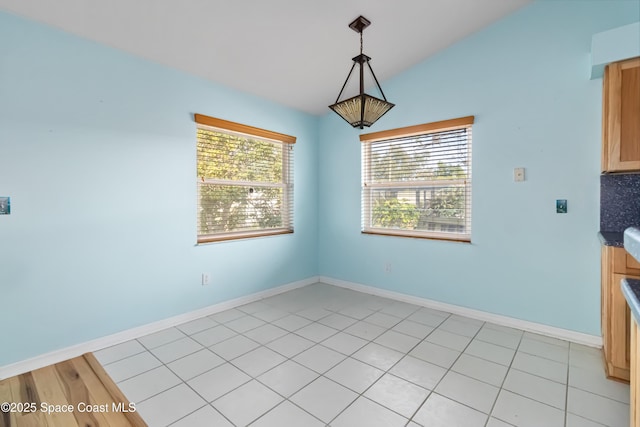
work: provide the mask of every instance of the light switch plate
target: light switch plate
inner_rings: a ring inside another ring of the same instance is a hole
[[[514,168],[514,182],[523,182],[525,179],[525,168],[521,167],[517,168]]]

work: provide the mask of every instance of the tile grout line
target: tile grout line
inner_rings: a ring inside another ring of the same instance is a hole
[[[357,397],[344,408],[329,421],[330,422],[325,424],[328,426],[343,413],[357,401],[360,397],[364,398],[385,409],[397,414],[403,418],[408,418],[403,415],[398,413],[390,408],[386,407],[379,403],[367,398],[364,394],[374,385],[386,374],[390,371],[395,364],[390,367],[386,370],[383,370],[375,366],[371,365],[367,363],[351,357],[355,353],[367,345],[375,342],[374,340],[378,338],[406,319],[417,310],[413,310],[415,311],[403,318],[399,318],[399,322],[395,323],[393,326],[386,328],[385,332],[383,332],[372,339],[371,340],[365,339],[368,342],[357,350],[346,356],[342,361],[335,365],[330,368],[319,376],[338,385],[348,390],[357,394]],[[342,384],[339,383],[330,378],[324,375],[330,371],[341,363],[350,358],[356,361],[364,364],[378,370],[382,371],[383,373],[379,378],[367,387],[360,394]],[[358,338],[363,339],[364,338],[353,335],[348,332],[344,331],[358,322],[363,322],[368,323],[374,326],[385,328],[384,326],[378,325],[372,323],[366,322],[365,318],[366,319],[373,315],[377,313],[385,314],[389,316],[396,317],[398,316],[380,312],[384,308],[383,306],[369,315],[361,319],[355,319],[358,321],[344,329],[341,331],[347,334]],[[413,346],[409,351],[419,345],[422,340],[421,340]],[[383,347],[389,348],[381,344],[375,343]],[[314,381],[318,380],[316,378]],[[342,315],[349,316],[344,314]],[[410,421],[409,419],[407,423]]]
[[[402,357],[396,362],[392,365],[386,370],[384,371],[377,367],[370,365],[365,362],[360,361],[357,359],[353,359],[373,367],[384,372],[379,378],[367,387],[361,393],[357,393],[357,397],[344,408],[337,414],[335,415],[327,425],[330,425],[334,421],[342,414],[346,411],[361,397],[371,401],[376,404],[394,413],[399,415],[403,418],[408,419],[404,415],[400,414],[392,409],[382,405],[381,404],[370,399],[363,395],[367,392],[367,391],[377,383],[384,375],[388,373],[393,376],[389,371],[408,355],[410,351],[411,351],[427,338],[421,340],[412,347],[406,352],[404,352],[404,356]],[[322,374],[323,377],[353,392],[355,392],[354,390],[350,389],[344,385],[337,382],[328,377],[324,377],[324,374]],[[370,340],[369,343],[374,343],[374,340],[380,337],[382,335],[393,328],[391,327],[381,334],[380,334],[373,340]],[[401,320],[407,320],[405,319],[419,309],[417,309],[406,317]],[[375,343],[382,346],[386,348],[390,348],[381,344]],[[407,423],[411,422],[411,417],[409,417]],[[427,336],[431,334],[436,329],[433,329]],[[332,368],[325,372],[329,372]],[[348,359],[352,356],[347,356]],[[380,312],[381,308],[380,310],[375,312]],[[428,398],[429,394],[425,399]],[[449,318],[450,316],[446,317]]]
[[[434,393],[437,394],[435,390],[438,386],[451,370],[454,365],[457,362],[480,332],[486,323],[483,321],[481,325],[473,336],[465,346],[459,353],[456,358],[440,379],[434,386],[423,402],[418,407],[413,414],[409,419],[409,421],[418,424],[414,419],[417,414],[422,408],[426,402]],[[468,405],[450,398],[442,396],[450,400],[479,412],[483,413],[474,408],[472,408]],[[440,326],[454,314],[450,314],[434,331],[439,329]]]
[[[118,381],[113,380],[117,384],[128,380],[136,377],[150,371],[155,369],[163,365],[163,362],[161,361],[152,353],[146,349],[141,352],[133,355],[128,356],[108,364],[101,364],[109,376],[111,376],[108,371],[108,367],[116,363],[122,362],[137,356],[148,353],[150,355],[160,363],[160,365],[145,370],[129,377],[124,378]]]
[[[321,343],[327,340],[341,332],[348,333],[343,331],[353,325],[353,324],[342,329],[339,329],[337,333],[330,336],[319,342],[313,342],[316,344],[300,352],[278,365],[265,372],[266,373],[280,365],[285,363],[290,360],[294,363],[299,364],[305,368],[319,375],[315,379],[310,382],[294,392],[288,397],[283,396],[286,401],[297,407],[314,418],[325,424],[327,426],[329,426],[331,422],[359,398],[364,392],[356,397],[353,402],[352,402],[342,411],[328,423],[326,423],[315,416],[294,402],[290,400],[290,397],[293,396],[306,387],[310,384],[316,381],[320,378],[323,378],[336,384],[339,386],[344,388],[353,392],[354,391],[324,375],[325,374],[349,358],[351,358],[351,355],[345,355],[345,354],[330,348],[322,346],[330,350],[335,351],[340,354],[346,356],[343,360],[336,364],[331,367],[323,373],[319,373],[308,367],[300,364],[300,363],[292,359],[302,353],[303,353],[309,349],[314,347],[317,345],[322,345]],[[334,311],[333,314],[339,314],[346,317],[349,317],[357,321],[354,324],[360,322],[379,311],[380,309],[362,319],[357,319],[341,313]],[[252,421],[251,424],[255,423],[258,420],[276,408],[272,408],[264,414],[263,414],[255,420]],[[316,323],[320,324],[324,326],[330,326],[320,323],[320,319],[321,320],[331,315],[330,314],[312,322],[311,324]],[[271,389],[268,385],[261,383],[257,378],[253,378],[257,381],[264,385],[268,388]],[[296,330],[299,330],[309,325],[306,325]],[[363,338],[349,334],[350,335],[361,339]],[[275,406],[278,407],[283,403],[282,402]],[[372,340],[368,340],[368,343],[372,343]],[[301,337],[307,340],[309,339],[305,337]],[[279,394],[276,390],[272,390],[278,394]],[[352,353],[350,354],[355,354],[355,351]],[[382,406],[386,409],[390,409],[388,408]],[[361,348],[367,345],[367,344],[361,347]],[[377,324],[373,326],[378,326]],[[293,331],[289,333],[294,333]],[[293,334],[299,336],[301,335]],[[365,363],[360,361],[358,362]],[[373,367],[377,369],[379,368]],[[373,402],[377,404],[377,402]],[[377,337],[373,338],[376,339]]]
[[[326,373],[330,371],[341,363],[348,359],[352,359],[358,362],[379,370],[384,373],[380,377],[366,388],[361,393],[357,393],[357,397],[348,405],[333,418],[327,425],[328,425],[332,422],[350,407],[356,401],[361,397],[365,398],[373,403],[382,407],[385,409],[397,414],[406,419],[404,415],[398,413],[390,408],[387,407],[364,396],[367,390],[377,383],[384,375],[388,373],[391,375],[389,371],[395,364],[386,370],[382,370],[378,367],[369,364],[358,359],[352,358],[352,355],[367,345],[373,343],[377,344],[383,347],[389,348],[381,344],[377,343],[374,340],[378,338],[385,333],[391,330],[398,324],[405,320],[410,316],[418,310],[415,310],[404,318],[399,318],[399,321],[392,326],[386,328],[385,332],[383,332],[376,336],[372,339],[364,339],[367,343],[355,351],[350,354],[346,355],[344,353],[338,352],[339,353],[346,356],[342,361],[333,366],[323,373],[319,375],[320,376],[311,382],[315,381],[321,377],[338,385],[352,392],[356,392],[349,388],[344,385],[337,382],[330,378],[325,376]],[[385,328],[384,326],[366,322],[366,319],[372,316],[377,313],[379,313],[398,318],[397,316],[386,313],[382,313],[383,306],[369,315],[361,319],[357,319],[352,317],[357,322],[344,328],[340,331],[360,339],[364,338],[357,336],[353,335],[345,331],[350,327],[359,322],[364,322],[374,326]],[[336,314],[340,314],[347,317],[351,317],[349,315],[343,314],[339,312],[335,312]],[[321,345],[321,343],[331,338],[330,336],[323,341],[317,344]],[[411,349],[420,344],[421,340]],[[292,396],[298,392],[303,389],[301,389],[291,395]],[[320,323],[318,319],[316,322]],[[335,351],[337,350],[329,349]],[[395,331],[399,333],[401,332]],[[305,368],[309,369],[308,367]]]
[[[194,411],[189,414],[187,414],[184,416],[173,422],[171,423],[173,424],[184,418],[194,412],[201,409],[206,406],[210,406],[219,413],[233,425],[236,425],[223,414],[215,409],[212,404],[214,402],[209,402],[208,400],[189,385],[188,382],[184,380],[177,375],[175,373],[171,368],[158,359],[161,364],[161,366],[165,366],[166,368],[180,379],[182,384],[184,384],[188,387],[201,398],[206,402],[206,404]],[[168,363],[171,363],[175,361],[196,353],[196,352],[203,351],[201,350],[206,349],[222,359],[224,363],[228,363],[235,367],[233,368],[239,369],[239,368],[231,363],[231,360],[235,360],[235,359],[244,355],[254,350],[255,350],[255,348],[239,355],[234,358],[230,360],[228,360],[212,351],[210,348],[203,345],[203,348],[195,352],[188,355],[183,356]],[[258,348],[265,345],[263,345],[245,336],[244,335],[245,332],[248,332],[259,327],[264,326],[265,325],[261,325],[254,328],[246,330],[248,331],[243,332],[239,332],[230,328],[226,327],[231,330],[236,334],[234,337],[230,337],[226,339],[219,342],[220,343],[228,340],[237,336],[242,336],[252,341],[256,342],[260,346],[256,348]],[[256,378],[250,375],[247,375],[251,378],[250,380],[243,383],[224,394],[215,399],[216,400],[217,400],[236,390],[246,384],[253,380],[255,380],[259,382]],[[181,384],[177,384],[177,385],[171,387],[158,393],[143,400],[140,402],[143,402],[149,399],[174,388],[180,385]],[[190,381],[198,376],[217,368],[218,367],[223,365],[221,363],[221,365],[216,366],[204,372],[197,375],[189,380],[188,381]],[[235,319],[229,320],[227,323],[231,322],[245,316],[250,316],[252,315],[241,310],[238,310],[245,314],[244,315]],[[153,356],[157,358],[144,344],[140,342],[141,345]],[[173,340],[164,344],[163,345],[173,342],[177,341],[178,340]],[[158,346],[153,348],[156,348],[161,347],[162,345]],[[218,344],[219,343],[215,343],[211,346]],[[216,325],[212,327],[216,327],[220,325]],[[247,374],[247,373],[241,370],[243,373]],[[268,322],[264,323],[268,325]],[[198,344],[202,345],[202,344],[198,342]],[[197,331],[193,334],[198,333]],[[156,369],[159,367],[151,369]],[[191,335],[187,336],[191,337]],[[255,316],[251,316],[254,317],[255,319]],[[207,317],[209,316],[204,316]],[[178,338],[181,339],[183,338]],[[253,422],[256,420],[252,421]]]
[[[492,417],[495,406],[499,397],[501,393],[504,389],[504,385],[509,374],[512,368],[513,363],[518,353],[520,346],[525,335],[524,330],[521,335],[517,345],[510,363],[508,367],[504,377],[499,388],[498,395],[497,395],[489,412],[489,415],[485,424],[485,427],[488,423]],[[499,418],[495,418],[503,421]],[[511,423],[507,423],[505,420],[505,423],[509,424]]]
[[[366,397],[364,394],[380,380],[384,375],[388,374],[392,376],[400,379],[408,383],[419,387],[429,392],[425,398],[425,402],[431,394],[433,390],[429,390],[422,386],[411,381],[397,376],[390,372],[395,366],[408,356],[410,352],[426,340],[427,337],[436,330],[448,319],[453,315],[450,314],[441,320],[442,321],[435,327],[423,338],[406,352],[402,352],[405,354],[402,357],[387,369],[384,372],[379,378],[362,392],[358,397],[363,397],[399,415],[408,420],[407,424],[411,422],[415,412],[410,417],[406,417],[405,415],[401,414],[396,411]],[[379,336],[370,341],[370,343],[374,343],[386,348],[390,349],[390,348],[374,341]],[[354,359],[359,361],[375,368],[380,370],[380,368],[374,366],[356,359]],[[336,416],[337,417],[348,408],[351,404]],[[419,405],[416,411],[417,412],[424,402]],[[412,313],[403,320],[407,320],[407,318],[413,314]],[[431,363],[432,364],[441,368],[443,367]],[[421,324],[423,326],[432,327],[427,325]],[[392,327],[386,330],[389,331],[394,327]],[[425,361],[418,359],[426,363],[430,363]],[[390,350],[398,351],[394,349]]]
[[[262,344],[253,340],[252,341],[256,342],[260,347],[255,348],[233,358],[228,360],[218,355],[212,350],[208,346],[207,348],[215,354],[223,359],[227,363],[228,363],[245,374],[247,374],[251,379],[247,381],[218,397],[214,401],[210,402],[198,393],[197,391],[193,390],[199,396],[204,399],[207,404],[212,406],[215,411],[215,407],[213,407],[213,402],[218,400],[229,394],[252,381],[255,381],[264,386],[278,395],[283,398],[283,401],[279,403],[274,407],[269,410],[254,420],[250,423],[254,423],[263,416],[270,412],[274,409],[279,406],[284,402],[287,401],[304,411],[304,412],[317,419],[319,419],[310,413],[293,402],[289,400],[289,397],[284,396],[275,390],[274,390],[266,384],[262,383],[258,378],[245,372],[241,369],[232,363],[232,361],[244,355],[249,353],[257,348],[264,347],[286,358],[285,360],[264,372],[258,375],[261,375],[289,361],[296,363],[299,363],[292,358],[306,351],[306,349],[296,354],[290,358],[290,357],[281,354],[271,349],[266,345],[269,343],[275,341],[280,338],[276,338],[263,344]],[[323,375],[316,372],[303,365],[300,365],[319,375],[309,383],[303,386],[301,389],[296,391],[292,395],[296,393],[313,382]],[[232,329],[237,334],[236,336],[240,335],[246,338],[251,340],[251,338],[244,336],[245,333],[263,326],[265,325],[261,325],[243,332],[239,332]],[[316,342],[300,335],[294,334],[294,331],[287,331],[287,332],[308,340],[314,343],[310,348],[320,344],[320,342]],[[303,316],[298,316],[312,321],[309,324],[296,329],[297,330],[301,329],[314,323],[319,323],[318,320],[314,321]],[[210,371],[222,365],[218,365],[218,366],[211,369],[205,372],[205,373]],[[294,314],[307,309],[303,309],[290,314]],[[222,414],[227,420],[233,424],[227,417]],[[324,316],[318,319],[319,320],[330,315],[329,313],[327,316]],[[219,342],[223,342],[234,337],[230,337],[225,340]],[[251,315],[250,313],[242,312],[246,315]],[[266,322],[265,320],[265,324],[273,324],[270,322]],[[325,340],[335,335],[333,334],[325,339]],[[275,319],[272,321],[276,321],[279,319]],[[287,329],[281,328],[279,328],[285,330]],[[197,376],[204,374],[202,373]],[[234,321],[230,320],[229,322]],[[340,331],[335,332],[339,333]],[[279,326],[273,325],[277,327]],[[216,345],[217,343],[212,345]],[[216,411],[220,413],[220,411]],[[319,421],[323,422],[322,420]]]

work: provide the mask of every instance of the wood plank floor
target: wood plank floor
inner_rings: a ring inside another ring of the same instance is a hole
[[[0,381],[0,404],[6,402],[10,405],[8,412],[6,407],[0,408],[0,427],[128,427],[143,427],[147,426],[137,412],[129,412],[129,402],[94,357],[91,352],[82,356],[53,365]]]

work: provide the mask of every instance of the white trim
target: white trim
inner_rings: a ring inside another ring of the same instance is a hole
[[[410,295],[382,289],[367,285],[342,280],[324,276],[320,276],[320,282],[356,291],[439,310],[508,327],[519,329],[592,347],[602,348],[602,337],[582,333],[575,331],[491,313]]]
[[[88,352],[92,352],[150,334],[171,327],[206,316],[253,302],[295,289],[319,282],[319,276],[312,277],[223,302],[151,323],[123,331],[107,336],[54,351],[21,361],[0,367],[0,380],[4,379],[76,357]]]

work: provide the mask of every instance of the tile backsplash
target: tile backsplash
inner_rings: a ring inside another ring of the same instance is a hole
[[[640,227],[640,174],[603,174],[600,179],[601,184],[600,195],[600,231],[609,231],[622,232],[628,227],[633,226]]]

